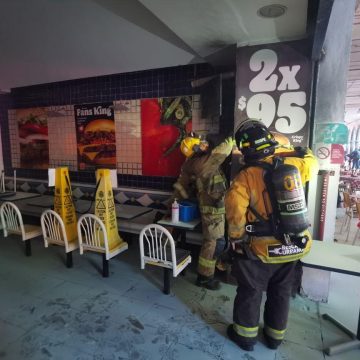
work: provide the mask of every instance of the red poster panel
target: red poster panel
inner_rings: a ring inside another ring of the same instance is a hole
[[[49,151],[48,134],[47,113],[45,108],[39,107],[40,108],[16,109],[16,119],[18,126],[20,149],[20,165],[22,168],[37,169],[47,169],[49,165]]]
[[[345,153],[343,145],[339,144],[331,144],[331,155],[330,162],[333,164],[338,164],[342,165],[344,163],[345,159]]]
[[[144,176],[179,176],[181,166],[185,159],[180,150],[180,143],[188,131],[191,131],[191,97],[179,97],[177,98],[149,99],[141,100],[142,149],[142,171]]]

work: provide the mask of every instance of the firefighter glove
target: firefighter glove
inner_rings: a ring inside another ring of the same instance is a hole
[[[236,142],[234,138],[230,136],[231,137],[227,137],[225,140],[225,143],[231,145],[231,147],[234,147],[236,144]]]
[[[302,158],[306,155],[308,154],[309,150],[309,148],[305,147],[295,147],[294,149],[296,152],[297,156],[298,156]]]

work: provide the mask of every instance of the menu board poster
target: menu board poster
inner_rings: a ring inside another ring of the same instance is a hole
[[[116,168],[116,151],[115,128],[113,104],[110,102],[108,103],[102,103],[79,105],[74,106],[76,128],[78,157],[79,170],[84,170],[100,168]]]
[[[181,142],[192,129],[192,96],[182,96],[174,98],[174,97],[154,99],[147,99],[141,100],[141,117],[142,139],[142,171],[143,175],[152,176],[178,176],[180,172],[181,166],[185,159],[184,155],[180,152],[180,146]]]
[[[260,120],[273,132],[284,135],[293,146],[307,146],[309,139],[309,108],[311,88],[311,64],[309,43],[305,41],[287,42],[255,46],[241,47],[237,48],[237,55],[235,121],[235,132],[243,121],[249,118]]]
[[[20,148],[20,168],[39,169],[47,169],[49,165],[49,152],[48,131],[47,112],[45,107],[41,107],[37,108],[17,109],[15,111],[16,120],[18,127],[19,140]]]

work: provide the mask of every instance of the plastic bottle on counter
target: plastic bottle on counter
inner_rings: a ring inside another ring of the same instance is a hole
[[[176,198],[172,204],[172,222],[174,223],[179,222],[179,205],[177,201],[177,199]]]

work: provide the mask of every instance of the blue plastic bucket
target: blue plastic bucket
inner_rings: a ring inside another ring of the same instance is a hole
[[[179,204],[179,220],[184,222],[188,222],[193,220],[199,217],[199,213],[198,206],[194,203],[190,201],[180,201]]]

